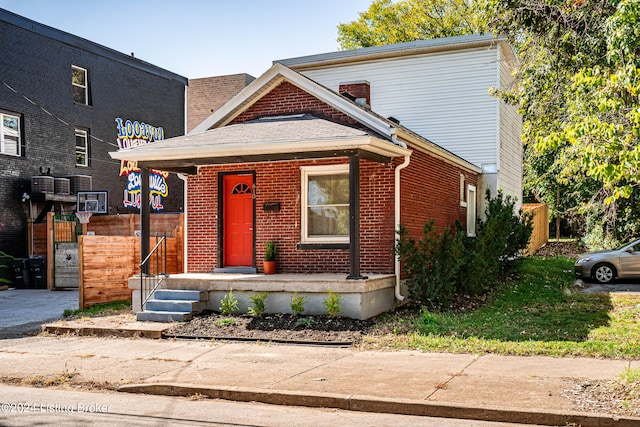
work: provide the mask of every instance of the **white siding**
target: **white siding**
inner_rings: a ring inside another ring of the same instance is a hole
[[[498,100],[488,94],[489,88],[497,85],[498,70],[496,47],[463,50],[419,55],[342,65],[302,71],[308,77],[336,91],[340,83],[367,79],[371,84],[371,100],[372,110],[385,117],[394,116],[404,126],[438,144],[444,148],[479,166],[483,164],[498,164]]]
[[[500,154],[500,167],[498,177],[498,188],[502,189],[506,194],[510,194],[518,199],[518,207],[522,201],[522,177],[523,179],[522,158],[523,154],[521,137],[522,129],[522,121],[521,117],[517,111],[517,107],[500,102],[500,124],[499,128]],[[500,60],[500,87],[503,89],[510,89],[513,84],[513,79],[511,73],[511,69],[506,60]]]

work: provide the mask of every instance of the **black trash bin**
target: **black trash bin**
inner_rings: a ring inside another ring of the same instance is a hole
[[[43,256],[35,256],[28,259],[29,269],[32,281],[32,287],[38,289],[47,289],[46,276],[47,273],[46,268],[46,258]]]
[[[11,267],[14,284],[15,288],[27,288],[31,287],[31,280],[30,273],[26,258],[14,258],[11,262]]]

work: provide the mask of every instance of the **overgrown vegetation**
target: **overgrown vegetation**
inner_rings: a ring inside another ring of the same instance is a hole
[[[462,294],[475,296],[485,294],[494,288],[499,279],[512,269],[521,258],[521,252],[527,246],[532,230],[531,219],[526,215],[523,219],[522,212],[514,213],[515,200],[508,196],[504,196],[500,191],[493,199],[488,191],[486,195],[487,206],[485,214],[486,220],[479,222],[476,237],[468,237],[460,225],[453,229],[447,228],[441,233],[437,233],[433,221],[426,223],[420,240],[416,241],[411,237],[405,227],[400,227],[396,250],[400,257],[407,276],[407,284],[411,299],[431,309],[446,307],[456,295]]]
[[[640,297],[626,294],[585,293],[573,290],[573,259],[528,257],[523,260],[516,277],[501,283],[492,294],[488,295],[482,307],[470,310],[462,308],[456,311],[437,311],[431,310],[403,311],[382,316],[377,323],[378,336],[365,336],[364,344],[375,347],[406,348],[440,352],[562,356],[576,356],[639,359],[640,353]]]
[[[117,301],[94,305],[89,307],[78,309],[65,309],[62,316],[66,318],[87,317],[91,317],[109,315],[122,311],[131,309],[131,301],[125,300]]]
[[[0,284],[8,284],[12,283],[9,279],[5,278],[5,270],[9,269],[8,265],[4,264],[5,260],[10,260],[14,259],[14,257],[2,251],[0,251]]]

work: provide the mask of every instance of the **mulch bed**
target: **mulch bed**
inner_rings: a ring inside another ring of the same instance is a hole
[[[343,317],[313,316],[296,316],[289,314],[265,314],[258,316],[239,315],[233,316],[226,316],[209,311],[186,322],[177,324],[167,331],[165,335],[172,336],[196,338],[270,341],[279,342],[295,342],[335,344],[350,344],[360,342],[363,335],[372,327],[373,322],[369,320],[360,320]]]

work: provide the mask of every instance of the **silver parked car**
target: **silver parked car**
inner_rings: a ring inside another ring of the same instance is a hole
[[[600,283],[610,283],[615,279],[640,279],[640,239],[636,239],[615,249],[586,253],[579,256],[574,266],[575,274],[577,278],[581,278],[587,280],[592,279]]]

